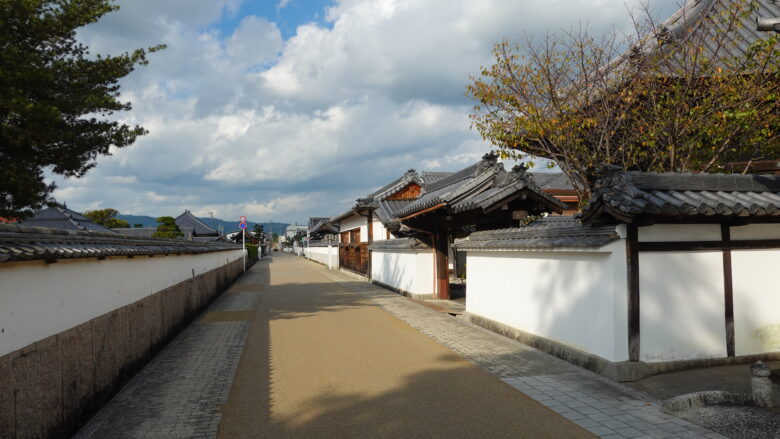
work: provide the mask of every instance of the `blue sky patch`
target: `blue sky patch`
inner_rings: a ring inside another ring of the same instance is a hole
[[[284,1],[262,0],[246,0],[240,7],[237,13],[227,16],[214,26],[225,36],[232,34],[243,18],[247,16],[253,15],[265,18],[270,21],[275,23],[281,32],[283,39],[286,40],[295,35],[297,27],[304,24],[314,22],[324,27],[331,28],[332,24],[325,21],[326,12],[328,7],[332,6],[335,2],[331,0],[290,0],[281,8],[277,7]]]

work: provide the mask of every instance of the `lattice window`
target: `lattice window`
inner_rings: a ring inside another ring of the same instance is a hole
[[[408,199],[414,199],[418,198],[420,194],[421,188],[417,183],[411,183],[405,187],[387,198],[391,200]]]

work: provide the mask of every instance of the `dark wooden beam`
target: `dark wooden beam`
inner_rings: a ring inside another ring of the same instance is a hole
[[[731,250],[723,250],[724,293],[725,309],[725,320],[726,338],[727,356],[731,357],[735,357],[735,341],[734,320],[733,297],[733,282],[732,271]],[[731,242],[730,233],[730,226],[722,223],[721,228],[722,241],[727,242]]]
[[[414,213],[400,219],[402,222],[419,216],[424,215],[437,210],[445,206],[444,202],[436,205],[431,207]]]
[[[769,240],[757,240],[725,241],[691,241],[669,242],[642,242],[638,243],[638,251],[643,252],[666,251],[702,251],[711,250],[713,251],[722,250],[767,249],[776,248],[780,248],[780,239],[773,239]]]
[[[638,233],[637,225],[627,224],[628,235],[626,241],[627,272],[628,288],[628,341],[629,361],[639,361],[640,357],[640,297],[639,264]]]
[[[437,230],[433,237],[434,244],[435,276],[435,293],[437,299],[446,300],[450,299],[448,264],[448,236],[445,230]]]

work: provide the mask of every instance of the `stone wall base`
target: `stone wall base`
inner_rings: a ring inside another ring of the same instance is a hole
[[[434,294],[422,294],[412,293],[405,290],[394,287],[376,280],[371,280],[371,283],[394,292],[411,298],[417,300],[427,300],[434,299]]]
[[[766,361],[780,360],[780,353],[772,353],[757,355],[705,359],[656,362],[613,362],[598,356],[557,341],[530,333],[481,316],[466,312],[461,316],[469,322],[567,361],[573,364],[592,371],[619,382],[628,382],[637,381],[652,375],[680,370],[727,365],[749,364],[759,360]]]
[[[42,438],[69,437],[93,415],[137,372],[242,273],[242,259],[238,260],[187,280],[77,326],[0,357],[0,438]]]

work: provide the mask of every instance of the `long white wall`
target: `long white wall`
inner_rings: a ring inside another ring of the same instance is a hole
[[[694,252],[646,252],[640,254],[640,303],[641,359],[649,362],[721,357],[727,356],[726,343],[723,256],[721,251],[698,251]],[[773,282],[769,277],[780,265],[780,250],[732,250],[732,280],[734,301],[735,355],[745,355],[780,352],[780,290],[772,287]],[[719,241],[721,237],[720,225],[674,225],[668,224],[639,228],[639,241]],[[780,224],[753,224],[730,227],[731,240],[780,239]]]
[[[329,247],[307,247],[305,250],[305,257],[312,260],[320,263],[328,267],[328,268],[337,270],[339,267],[339,256],[338,254],[339,248],[337,243]]]
[[[372,250],[371,278],[382,283],[413,294],[424,295],[432,295],[434,283],[434,264],[433,253],[431,249],[410,250]]]
[[[157,292],[241,258],[242,249],[190,255],[122,257],[109,257],[104,260],[90,259],[59,260],[55,263],[48,264],[42,261],[33,261],[21,263],[8,263],[0,265],[0,356],[11,352],[52,335],[62,332],[99,316],[135,302]]]
[[[624,361],[628,359],[627,336],[625,241],[619,240],[596,251],[559,250],[553,251],[467,251],[467,282],[466,311],[533,334],[555,340],[612,361]]]
[[[562,342],[613,361],[627,361],[627,282],[625,260],[625,240],[619,240],[596,251],[467,251],[467,311],[534,334]],[[640,310],[640,361],[656,362],[726,357],[726,344],[723,251],[663,252],[639,252]],[[780,265],[780,249],[732,251],[735,339],[736,356],[780,352],[780,289],[774,287],[773,275]],[[661,224],[639,228],[639,242],[678,241],[721,241],[721,231],[718,224],[692,225]],[[754,224],[730,228],[732,240],[780,239],[780,224]]]

